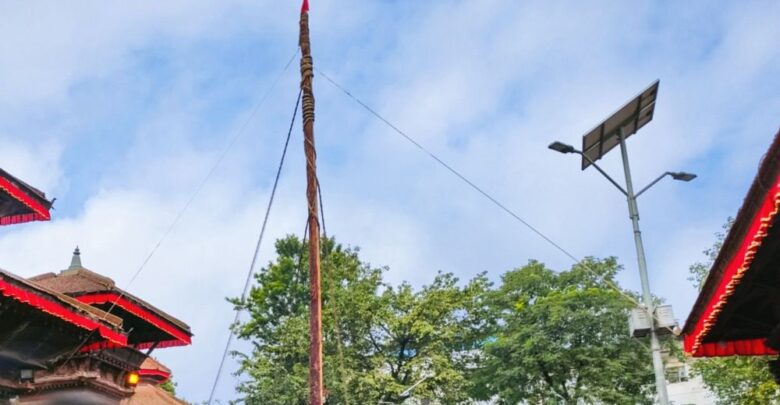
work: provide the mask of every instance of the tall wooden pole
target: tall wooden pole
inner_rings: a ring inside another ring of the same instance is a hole
[[[308,18],[308,0],[304,0],[301,12],[299,45],[301,50],[301,58],[300,62],[303,115],[304,146],[306,161],[308,217],[309,241],[310,295],[310,337],[309,360],[309,399],[310,405],[323,405],[322,341],[321,299],[320,284],[320,246],[318,202],[318,183],[316,169],[316,152],[313,127],[315,115],[314,111],[315,103],[312,86],[313,74],[313,64],[310,44]]]

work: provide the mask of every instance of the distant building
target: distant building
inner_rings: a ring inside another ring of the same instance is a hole
[[[707,389],[700,376],[691,376],[690,371],[690,361],[681,361],[675,357],[669,356],[664,359],[666,373],[667,387],[668,394],[671,405],[716,405],[716,399],[714,394]]]

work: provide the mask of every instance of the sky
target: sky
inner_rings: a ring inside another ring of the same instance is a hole
[[[654,120],[627,141],[632,173],[639,188],[667,170],[695,172],[699,177],[690,184],[665,180],[640,197],[639,207],[653,293],[669,301],[683,323],[697,295],[688,278],[688,266],[698,260],[728,217],[736,215],[763,154],[780,127],[780,3],[776,1],[651,1],[547,2],[482,0],[399,1],[311,0],[313,64],[575,256],[617,256],[625,268],[618,278],[625,288],[640,290],[635,253],[625,199],[593,169],[581,171],[578,158],[549,151],[546,146],[556,139],[579,147],[581,136],[656,79],[661,79]],[[299,1],[228,0],[217,2],[172,0],[164,2],[1,2],[0,12],[0,167],[57,198],[52,221],[0,228],[0,267],[23,277],[65,269],[77,244],[85,267],[115,279],[118,285],[188,323],[195,334],[192,346],[157,350],[154,354],[173,370],[179,394],[192,402],[207,399],[234,312],[225,298],[240,295],[297,95],[299,78],[297,60],[284,70],[297,48]],[[492,280],[534,258],[557,270],[566,270],[573,262],[430,159],[319,76],[315,76],[316,140],[327,231],[342,243],[361,248],[361,257],[375,266],[387,266],[386,280],[422,286],[442,270],[467,280],[484,270]],[[306,217],[301,125],[297,121],[259,262],[273,260],[273,239],[303,232]],[[236,364],[231,361],[218,389],[218,399],[234,398]],[[618,150],[601,160],[604,169],[623,182]],[[132,276],[181,212],[181,217],[132,284]],[[234,138],[234,144],[183,213],[185,205]]]

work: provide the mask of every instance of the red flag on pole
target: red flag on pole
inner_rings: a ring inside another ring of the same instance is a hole
[[[301,13],[308,12],[309,10],[309,4],[308,0],[303,0],[302,8],[301,9]]]

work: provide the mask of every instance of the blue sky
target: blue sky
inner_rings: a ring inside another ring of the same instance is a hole
[[[677,317],[683,322],[696,295],[686,269],[711,242],[725,219],[736,214],[763,153],[780,125],[780,3],[773,1],[709,2],[599,2],[595,4],[499,1],[369,2],[353,0],[313,1],[311,17],[314,64],[576,255],[618,256],[626,268],[620,279],[627,288],[640,289],[625,200],[592,169],[581,173],[578,160],[545,149],[553,139],[579,145],[580,136],[655,79],[661,81],[655,120],[628,142],[635,181],[641,186],[666,170],[687,170],[701,176],[691,184],[664,181],[639,201],[653,291],[674,304]],[[84,265],[125,285],[234,135],[241,137],[130,290],[189,323],[196,334],[193,346],[155,352],[174,371],[181,395],[193,401],[206,399],[232,314],[224,298],[240,292],[297,92],[297,61],[288,69],[254,117],[247,117],[296,49],[299,1],[229,1],[215,2],[4,2],[0,8],[0,166],[58,198],[53,221],[0,229],[0,267],[24,276],[66,268],[74,245],[81,245]],[[566,258],[426,157],[316,76],[317,117],[316,132],[328,231],[344,243],[361,246],[364,259],[388,268],[387,280],[425,284],[441,269],[467,279],[484,270],[495,280],[505,271],[535,258],[559,270],[571,265]],[[305,222],[304,177],[300,129],[297,125],[261,260],[271,260],[271,240],[289,233],[301,233]],[[603,160],[605,169],[620,177],[619,155],[615,152]],[[228,375],[219,389],[220,398],[231,398],[236,378]]]

